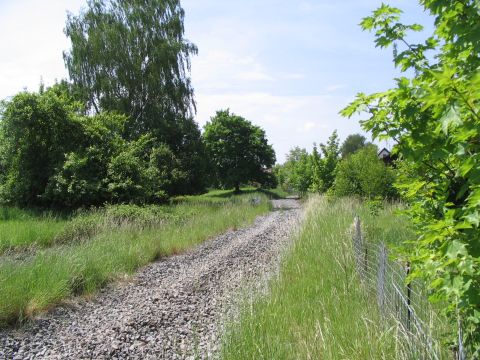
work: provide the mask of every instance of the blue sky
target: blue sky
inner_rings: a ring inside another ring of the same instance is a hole
[[[337,129],[342,140],[349,134],[361,131],[356,119],[350,120],[341,117],[337,114],[359,91],[368,92],[380,91],[392,85],[392,79],[399,74],[392,65],[391,50],[375,49],[372,34],[360,31],[359,21],[382,3],[376,0],[344,0],[338,1],[316,0],[295,1],[287,0],[182,0],[186,15],[186,37],[198,46],[200,54],[192,59],[192,80],[197,100],[197,120],[202,127],[218,109],[227,108],[264,128],[277,153],[278,162],[282,162],[290,147],[299,146],[311,149],[313,143],[325,142],[333,130]],[[87,0],[0,0],[0,98],[6,98],[23,89],[37,90],[41,77],[47,85],[67,76],[63,63],[62,51],[70,46],[63,33],[67,10],[76,14]],[[403,9],[405,22],[419,22],[431,29],[432,20],[414,0],[396,0],[387,2]]]

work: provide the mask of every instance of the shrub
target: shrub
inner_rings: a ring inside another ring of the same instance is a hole
[[[385,165],[382,161],[378,159],[376,151],[374,147],[366,147],[353,154],[340,162],[337,169],[334,186],[334,193],[338,196],[359,196],[365,198],[373,198],[377,197],[388,198],[396,197],[396,192],[393,186],[394,176],[393,169]]]

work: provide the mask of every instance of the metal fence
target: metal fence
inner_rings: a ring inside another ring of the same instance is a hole
[[[363,287],[372,297],[377,299],[378,307],[384,319],[393,319],[398,325],[398,335],[402,337],[400,352],[404,358],[415,359],[428,359],[437,360],[442,358],[441,349],[433,333],[434,325],[438,324],[436,313],[429,302],[425,286],[418,282],[406,282],[407,277],[410,271],[410,266],[408,262],[402,263],[389,258],[388,249],[384,243],[376,244],[366,241],[361,226],[360,218],[356,217],[353,226],[353,233],[352,238],[357,270]],[[452,357],[459,360],[466,359],[461,345]],[[462,344],[461,333],[459,331],[459,344]]]

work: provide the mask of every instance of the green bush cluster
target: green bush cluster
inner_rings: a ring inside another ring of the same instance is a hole
[[[376,147],[368,146],[360,150],[344,159],[338,164],[334,185],[334,191],[337,196],[357,196],[370,199],[379,198],[392,198],[396,197],[396,191],[393,185],[395,178],[394,169],[385,165],[382,160],[378,159]]]
[[[81,105],[72,98],[64,85],[58,84],[46,90],[36,93],[23,92],[16,95],[9,101],[3,103],[0,126],[0,202],[28,206],[66,207],[72,208],[110,203],[147,203],[164,201],[171,195],[182,192],[194,192],[203,189],[203,181],[198,181],[195,187],[188,185],[192,176],[198,176],[194,169],[186,168],[180,153],[175,154],[168,144],[161,141],[150,132],[130,140],[125,130],[128,117],[115,112],[102,112],[94,116],[85,115]]]
[[[377,155],[378,149],[375,145],[366,142],[364,137],[358,134],[350,135],[340,147],[336,130],[330,137],[326,145],[320,144],[320,153],[315,144],[311,155],[305,149],[295,148],[290,151],[284,164],[275,166],[275,173],[279,183],[284,190],[294,191],[302,195],[309,193],[327,193],[339,196],[355,196],[368,199],[374,199],[397,198],[397,192],[394,185],[396,170],[391,166],[387,166]],[[339,157],[341,152],[343,156]]]
[[[326,145],[320,144],[321,154],[315,144],[311,155],[306,150],[297,147],[291,150],[287,156],[287,160],[283,165],[279,165],[275,168],[275,172],[278,182],[283,189],[293,191],[303,195],[308,192],[317,193],[327,192],[333,185],[335,174],[335,170],[340,159],[339,141],[338,136],[335,130],[330,137]]]

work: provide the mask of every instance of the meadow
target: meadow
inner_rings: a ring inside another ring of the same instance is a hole
[[[161,257],[179,253],[229,229],[235,229],[251,223],[257,216],[267,213],[271,208],[268,195],[247,188],[244,194],[236,195],[227,191],[215,191],[207,194],[173,199],[170,205],[137,206],[133,205],[114,205],[78,212],[67,216],[4,207],[0,209],[1,218],[0,226],[0,326],[17,324],[74,296],[91,294],[109,282],[116,280]]]

